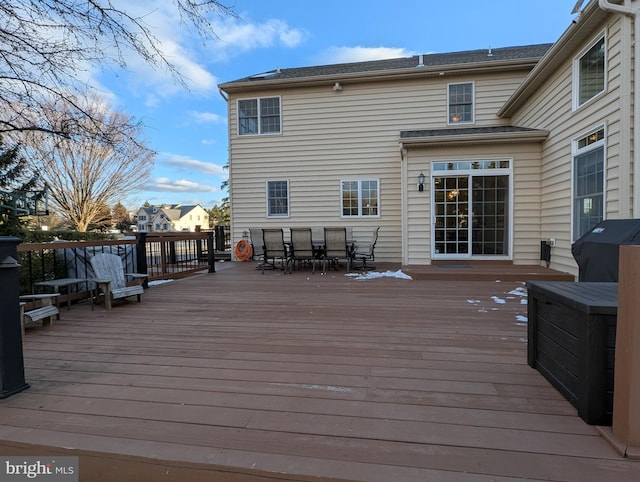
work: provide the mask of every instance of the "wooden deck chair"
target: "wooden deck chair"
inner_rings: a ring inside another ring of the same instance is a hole
[[[94,255],[89,261],[96,277],[93,281],[97,284],[99,290],[103,291],[105,298],[105,305],[107,309],[111,309],[112,305],[112,300],[128,298],[132,296],[136,296],[139,303],[141,300],[141,295],[144,291],[142,283],[147,276],[146,274],[130,273],[125,273],[123,267],[122,260],[118,255],[103,253]],[[136,284],[127,287],[126,277],[133,279]]]

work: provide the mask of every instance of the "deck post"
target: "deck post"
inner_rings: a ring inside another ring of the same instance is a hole
[[[1,288],[0,293],[0,399],[6,398],[22,391],[29,387],[25,380],[24,373],[24,364],[22,342],[22,333],[20,319],[19,280],[17,247],[21,240],[14,237],[0,237],[0,284]]]
[[[146,242],[147,232],[139,232],[136,236],[137,241],[136,256],[136,263],[135,272],[142,274],[148,274],[147,258],[146,247],[147,247]],[[142,284],[144,289],[148,289],[148,277],[144,279]]]
[[[640,245],[624,245],[620,247],[618,305],[616,335],[614,386],[612,434],[610,440],[618,452],[632,459],[640,459],[640,306],[637,301],[640,297]]]
[[[215,273],[215,254],[214,237],[214,233],[211,231],[207,233],[207,243],[208,263],[209,267],[208,272],[211,273]]]
[[[215,245],[216,243],[215,249],[220,252],[225,251],[225,246],[226,242],[225,235],[225,229],[223,225],[215,225]]]

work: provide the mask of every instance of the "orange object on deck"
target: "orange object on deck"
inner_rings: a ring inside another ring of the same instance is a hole
[[[234,254],[237,259],[241,261],[248,261],[252,256],[252,246],[248,241],[244,240],[239,240],[234,249]]]

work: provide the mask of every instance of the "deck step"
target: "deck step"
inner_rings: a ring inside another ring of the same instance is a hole
[[[522,281],[537,280],[560,281],[575,281],[575,275],[535,265],[518,265],[499,263],[447,263],[441,263],[436,264],[416,266],[417,265],[403,266],[403,271],[414,279],[427,280],[490,281]]]

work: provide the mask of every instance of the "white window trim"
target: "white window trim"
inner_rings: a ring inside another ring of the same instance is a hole
[[[266,218],[279,218],[281,219],[290,217],[291,207],[291,202],[290,183],[288,179],[269,179],[265,181],[265,202]],[[286,182],[287,188],[287,214],[270,214],[269,203],[269,182]]]
[[[585,48],[584,47],[573,60],[572,73],[572,110],[575,111],[579,110],[590,104],[603,95],[607,91],[608,79],[608,43],[605,31],[601,31]],[[605,64],[604,69],[604,81],[603,90],[590,98],[582,104],[579,103],[580,77],[580,60],[593,46],[601,40],[604,40],[604,48],[605,56],[604,60]]]
[[[571,158],[571,186],[570,193],[571,197],[570,210],[570,238],[572,242],[576,241],[575,224],[574,216],[575,212],[575,159],[577,155],[582,154],[601,147],[603,148],[603,200],[602,205],[603,207],[602,220],[606,220],[607,206],[607,138],[608,134],[606,122],[586,131],[572,139]],[[597,132],[602,129],[604,130],[604,139],[581,149],[578,148],[578,142],[585,137],[593,133]]]
[[[515,198],[515,191],[514,187],[515,183],[514,168],[515,161],[513,157],[479,158],[468,158],[436,159],[430,162],[430,172],[429,183],[431,219],[430,228],[431,259],[471,259],[494,260],[513,260],[514,254],[515,222],[514,206]],[[443,177],[459,175],[481,175],[485,173],[488,174],[505,175],[509,176],[509,210],[508,214],[509,232],[509,238],[508,245],[509,253],[506,255],[472,255],[472,253],[456,255],[439,253],[435,254],[435,200],[432,189],[434,177]],[[433,165],[437,163],[487,161],[509,161],[509,168],[457,170],[434,170]]]
[[[282,96],[274,95],[272,96],[254,97],[240,98],[236,100],[236,121],[237,127],[236,132],[239,137],[266,136],[275,135],[282,135]],[[271,98],[277,98],[279,103],[279,108],[280,112],[279,119],[279,132],[275,132],[261,133],[260,99],[269,99]],[[258,133],[248,133],[242,134],[240,131],[240,112],[239,101],[257,100],[258,110]]]
[[[453,126],[462,125],[468,125],[475,124],[475,109],[476,105],[475,90],[475,82],[471,81],[472,82],[456,82],[447,84],[446,95],[447,112],[446,116],[447,120],[447,125]],[[451,122],[450,117],[450,111],[449,92],[450,86],[455,85],[464,85],[467,84],[471,84],[472,94],[472,106],[471,121],[457,122]]]
[[[380,200],[381,196],[381,186],[379,178],[347,178],[343,179],[340,179],[339,183],[340,215],[341,219],[376,219],[381,217],[381,204]],[[362,198],[362,183],[368,181],[377,181],[377,215],[362,215],[362,206],[361,202]],[[344,215],[343,210],[343,191],[342,186],[343,182],[358,182],[358,215]]]

